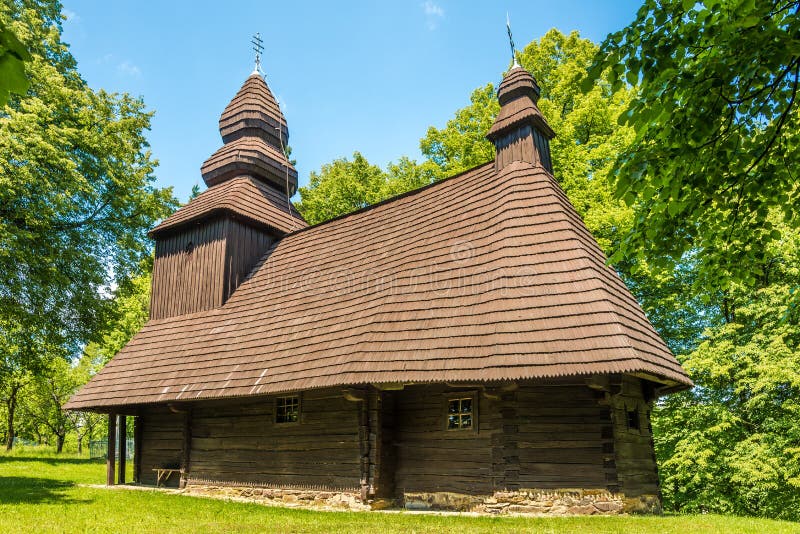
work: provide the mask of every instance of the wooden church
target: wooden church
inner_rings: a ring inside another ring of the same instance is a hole
[[[208,189],[151,231],[156,247],[149,321],[124,349],[69,401],[68,408],[109,414],[109,484],[115,484],[114,437],[130,415],[134,425],[134,483],[188,488],[260,488],[276,499],[347,497],[364,505],[535,513],[610,513],[659,510],[659,485],[650,424],[650,409],[658,396],[691,386],[691,381],[649,322],[554,179],[548,142],[555,135],[537,106],[540,89],[530,73],[515,65],[499,85],[500,114],[486,136],[496,145],[496,160],[439,182],[321,224],[308,226],[289,201],[297,187],[297,173],[283,151],[289,136],[285,118],[263,77],[254,71],[224,111],[218,123],[224,145],[201,166]],[[116,482],[125,483],[123,464]]]

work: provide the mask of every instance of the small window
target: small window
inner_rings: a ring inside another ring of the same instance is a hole
[[[473,401],[473,397],[465,397],[463,398],[449,399],[447,413],[447,430],[472,429],[474,424]]]
[[[298,422],[299,420],[300,403],[299,396],[287,396],[285,397],[278,397],[276,400],[276,423],[287,423]]]
[[[635,410],[627,410],[627,425],[629,430],[633,430],[638,431],[640,430],[640,421],[639,414],[638,410],[634,409]]]

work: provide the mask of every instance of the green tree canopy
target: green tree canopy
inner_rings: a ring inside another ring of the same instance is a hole
[[[176,206],[170,190],[154,188],[153,161],[145,136],[151,117],[140,98],[92,90],[78,74],[75,60],[61,39],[60,3],[48,0],[22,0],[0,3],[0,25],[13,31],[32,55],[24,70],[31,85],[25,95],[12,99],[0,112],[0,273],[0,342],[5,350],[0,353],[0,381],[8,392],[15,392],[28,371],[36,371],[39,362],[51,357],[73,355],[97,334],[109,311],[108,288],[137,275],[142,261],[150,256],[150,244],[145,234],[156,220],[167,215]],[[9,427],[13,426],[13,410],[9,417]]]
[[[0,22],[0,106],[5,105],[11,93],[24,94],[28,88],[29,84],[25,74],[24,63],[31,60],[31,56],[10,28]]]
[[[631,25],[607,38],[593,72],[609,71],[615,88],[621,88],[626,82],[638,88],[621,122],[635,129],[635,140],[618,158],[614,194],[636,209],[633,232],[626,238],[622,252],[668,267],[691,254],[700,255],[698,284],[704,287],[716,286],[724,289],[735,280],[751,284],[765,269],[763,255],[766,245],[782,236],[770,217],[773,207],[782,213],[781,221],[795,228],[798,224],[797,207],[800,203],[800,182],[797,171],[800,154],[800,125],[797,108],[798,74],[800,70],[800,2],[785,0],[646,0]]]
[[[756,289],[734,284],[731,291],[733,304],[721,324],[706,331],[699,346],[680,359],[699,387],[663,400],[654,417],[654,427],[665,503],[669,508],[690,511],[733,513],[796,519],[800,518],[800,370],[800,311],[791,301],[790,289],[800,276],[800,233],[782,226],[783,239],[768,246],[767,254],[771,258],[768,276],[760,279]]]

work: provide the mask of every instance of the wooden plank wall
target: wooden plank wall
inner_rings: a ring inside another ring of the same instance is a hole
[[[169,317],[211,309],[221,306],[250,272],[259,259],[275,240],[267,233],[243,224],[229,217],[222,217],[184,228],[178,232],[157,239],[153,275],[150,316],[155,319]],[[187,252],[188,243],[192,244],[191,253]]]
[[[346,401],[339,389],[307,391],[301,394],[301,423],[274,423],[274,397],[195,403],[192,412],[191,468],[188,483],[252,484],[272,487],[332,489],[358,489],[360,472],[359,457],[358,414],[359,403]]]
[[[598,395],[582,383],[553,383],[520,385],[519,389],[503,399],[499,410],[513,414],[504,421],[504,433],[513,435],[519,463],[517,480],[500,480],[499,489],[534,488],[546,489],[569,488],[605,489],[609,483],[607,469],[613,459],[613,453],[610,449],[611,435],[605,434],[608,444],[604,444],[604,429],[611,424],[609,407],[598,404]]]
[[[176,467],[180,466],[183,441],[183,414],[171,412],[166,406],[149,406],[141,409],[138,422],[140,427],[141,437],[141,459],[139,460],[140,478],[141,483],[147,485],[155,485],[157,480],[153,469],[167,466]],[[168,482],[167,486],[177,487],[179,483],[179,476],[173,474]]]
[[[476,431],[464,430],[446,430],[446,403],[452,392],[466,392],[470,389],[450,388],[443,385],[409,386],[402,391],[395,393],[395,422],[396,464],[395,485],[399,494],[406,492],[431,492],[444,491],[476,495],[492,493],[492,436],[499,424],[496,412],[490,409],[490,401],[478,393],[478,427]]]
[[[252,270],[256,263],[275,240],[262,230],[258,230],[231,219],[226,219],[224,232],[227,237],[227,247],[225,261],[225,279],[222,302],[226,301]]]
[[[225,219],[218,219],[189,227],[180,232],[157,240],[154,265],[151,298],[150,317],[156,319],[174,316],[219,307],[223,302],[223,286],[225,250]],[[187,247],[191,241],[193,247],[192,252],[187,254]]]
[[[625,376],[622,382],[622,391],[612,399],[614,438],[614,447],[616,458],[617,474],[620,485],[620,490],[628,496],[637,496],[646,494],[655,495],[660,494],[657,466],[653,444],[652,430],[650,422],[650,404],[645,398],[645,384],[641,379]],[[640,430],[628,429],[627,410],[635,410],[639,412]]]
[[[535,165],[539,164],[552,174],[553,173],[550,151],[549,140],[540,132],[528,124],[518,129],[510,132],[496,141],[496,149],[495,164],[498,171],[514,161],[523,161]]]

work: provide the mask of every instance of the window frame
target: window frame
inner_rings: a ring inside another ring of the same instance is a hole
[[[299,393],[297,394],[275,396],[273,404],[274,409],[273,424],[282,426],[287,425],[293,425],[300,424],[302,413],[302,397]],[[281,399],[291,399],[296,397],[297,401],[297,418],[293,421],[278,421],[279,412],[279,408],[278,404]]]
[[[457,391],[445,392],[443,395],[443,407],[442,411],[443,429],[447,432],[477,433],[479,428],[479,396],[477,390],[470,390],[466,391]],[[459,401],[467,399],[471,400],[471,410],[470,414],[472,419],[472,423],[470,427],[466,427],[450,428],[449,423],[449,408],[450,402],[457,400]]]
[[[642,429],[642,419],[640,411],[638,404],[632,409],[625,408],[625,415],[626,427],[629,432],[634,432],[641,435]],[[631,422],[632,414],[635,418],[636,426],[631,426]]]

